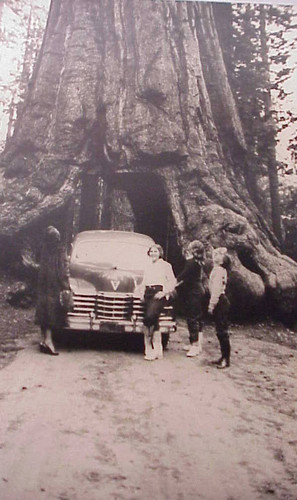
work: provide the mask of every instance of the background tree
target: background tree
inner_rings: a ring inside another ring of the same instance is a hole
[[[297,42],[297,24],[296,9],[288,6],[282,6],[272,5],[266,9],[267,13],[267,21],[270,27],[269,32],[269,38],[271,66],[270,66],[272,78],[272,89],[273,95],[278,99],[278,133],[295,124],[296,120],[296,111],[287,108],[288,106],[283,109],[279,105],[286,100],[290,93],[287,87],[287,83],[291,77],[293,72],[296,72],[296,61],[291,62],[292,56],[296,48]]]
[[[17,109],[20,112],[23,101],[41,43],[47,16],[49,0],[37,1],[39,0],[6,0],[1,3],[0,28],[1,56],[2,78],[0,76],[0,102],[3,112],[9,117],[3,120],[1,130],[3,133],[7,127],[7,139],[11,136],[17,114]],[[0,140],[4,141],[5,137],[4,133],[0,136]]]
[[[259,151],[264,161],[267,165],[268,175],[270,190],[272,226],[275,234],[281,245],[282,243],[281,216],[280,205],[278,177],[276,155],[276,139],[277,129],[271,95],[271,89],[270,66],[267,29],[267,8],[270,12],[270,6],[260,5],[260,40],[262,68],[262,78],[264,83],[263,88],[263,129],[262,131]]]
[[[232,65],[231,80],[236,98],[240,116],[243,126],[248,150],[245,167],[245,177],[247,186],[251,197],[258,207],[266,212],[266,216],[268,215],[258,183],[259,177],[266,173],[264,165],[258,151],[259,143],[259,137],[261,129],[261,113],[263,109],[262,95],[263,83],[260,78],[260,69],[261,65],[260,52],[259,21],[257,8],[250,4],[240,4],[232,7],[232,28],[230,34],[232,37]]]
[[[11,240],[21,253],[29,240],[38,242],[40,233],[45,224],[54,223],[65,235],[72,221],[79,220],[80,228],[127,228],[146,233],[168,248],[168,257],[178,268],[182,249],[189,240],[197,237],[204,241],[209,255],[212,247],[227,245],[233,258],[231,292],[236,310],[249,315],[266,307],[291,323],[296,319],[297,265],[287,257],[280,254],[275,247],[276,239],[265,218],[250,195],[246,169],[249,158],[245,129],[235,100],[218,33],[212,5],[208,3],[143,0],[108,0],[88,1],[53,0],[51,6],[44,40],[21,115],[17,121],[14,133],[1,158],[4,180],[1,216],[1,243],[3,259],[11,257]],[[74,221],[70,232],[76,230]]]
[[[247,4],[249,5],[236,5],[232,6],[233,16],[233,34],[231,48],[233,68],[231,76],[247,141],[249,145],[249,158],[246,175],[250,193],[257,205],[269,216],[271,211],[272,226],[280,242],[282,238],[280,205],[278,191],[278,177],[277,173],[278,165],[275,154],[275,146],[278,139],[278,133],[292,123],[294,119],[291,111],[285,114],[280,112],[280,106],[276,104],[276,100],[284,100],[287,96],[285,85],[286,81],[292,75],[293,69],[288,63],[291,52],[295,42],[290,34],[297,27],[294,23],[294,10],[289,7],[280,6]],[[270,211],[263,201],[263,193],[261,187],[261,179],[267,175],[269,179],[271,204]]]

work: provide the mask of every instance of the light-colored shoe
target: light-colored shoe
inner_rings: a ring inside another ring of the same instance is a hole
[[[193,357],[197,356],[201,352],[200,349],[199,342],[194,342],[191,346],[188,352],[187,353],[187,357]]]
[[[153,352],[156,359],[162,359],[163,357],[162,337],[161,333],[158,329],[154,332],[153,343]]]
[[[152,361],[156,359],[156,356],[153,354],[146,354],[144,357],[144,359],[148,361]]]
[[[191,344],[185,344],[182,346],[182,350],[185,351],[189,351],[191,347]]]

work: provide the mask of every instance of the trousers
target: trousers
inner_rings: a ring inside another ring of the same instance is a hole
[[[226,295],[222,294],[219,299],[218,303],[215,308],[213,314],[216,328],[216,332],[218,340],[219,340],[222,357],[228,361],[230,360],[230,355],[231,349],[229,337],[228,326],[228,315],[230,307],[230,303]]]
[[[146,358],[155,359],[161,359],[163,356],[162,335],[160,331],[158,330],[154,330],[152,337],[147,330],[144,333],[144,344],[145,356]]]
[[[203,312],[202,301],[203,297],[199,294],[191,294],[186,297],[186,318],[189,334],[190,342],[191,344],[199,340],[199,332],[201,332],[203,328]]]

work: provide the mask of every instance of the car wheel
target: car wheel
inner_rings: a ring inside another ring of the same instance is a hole
[[[66,347],[70,344],[71,340],[71,336],[68,330],[62,328],[60,329],[54,329],[53,334],[53,338],[55,343],[56,343],[60,346]]]
[[[128,334],[126,338],[129,345],[129,348],[136,352],[143,352],[144,348],[144,339],[142,334]]]

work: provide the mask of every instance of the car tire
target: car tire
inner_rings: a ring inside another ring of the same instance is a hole
[[[73,335],[66,329],[62,328],[60,329],[55,329],[53,332],[53,336],[54,342],[58,344],[58,346],[65,347],[69,347],[70,344],[73,339]]]

